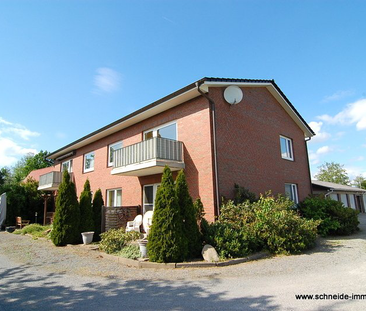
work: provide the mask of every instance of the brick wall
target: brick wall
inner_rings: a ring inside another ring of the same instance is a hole
[[[219,188],[220,194],[228,198],[232,197],[234,182],[258,194],[271,190],[275,194],[284,192],[284,183],[293,183],[298,185],[299,200],[303,200],[311,191],[306,144],[304,140],[304,134],[282,107],[273,97],[266,88],[242,88],[244,94],[243,101],[236,105],[229,105],[223,98],[224,88],[210,88],[209,95],[216,102],[218,163],[219,175]],[[293,140],[294,161],[289,161],[281,158],[280,143],[280,134]]]
[[[204,205],[209,220],[213,220],[214,215],[213,196],[211,144],[209,116],[209,107],[207,102],[204,98],[199,97],[125,129],[111,135],[77,150],[76,155],[72,157],[73,161],[73,173],[78,195],[79,197],[87,178],[89,178],[91,189],[94,193],[99,188],[101,189],[105,203],[107,199],[107,189],[122,188],[122,206],[131,206],[142,205],[142,193],[143,185],[161,182],[161,174],[142,177],[138,177],[111,175],[112,168],[108,166],[108,145],[119,141],[123,141],[123,146],[127,146],[139,142],[143,139],[143,132],[150,129],[172,121],[177,121],[178,135],[178,139],[184,143],[184,161],[186,166],[185,170],[191,196],[195,199],[200,197]],[[83,173],[83,159],[85,154],[92,151],[95,152],[94,172]],[[54,170],[60,170],[60,165],[56,165]],[[173,176],[177,176],[175,172]]]

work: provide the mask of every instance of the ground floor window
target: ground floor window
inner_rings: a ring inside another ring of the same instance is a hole
[[[118,189],[113,189],[107,190],[107,206],[110,207],[115,207],[122,206],[122,189],[120,188]]]
[[[297,185],[295,184],[285,184],[285,192],[286,196],[290,198],[295,204],[299,204],[298,195]]]
[[[154,210],[155,201],[156,195],[157,190],[160,185],[161,184],[151,184],[149,185],[144,185],[143,188],[143,214],[144,214],[148,211],[150,211]]]

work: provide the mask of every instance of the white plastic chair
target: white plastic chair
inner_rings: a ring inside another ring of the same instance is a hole
[[[126,232],[135,231],[140,232],[140,227],[142,223],[142,215],[140,214],[141,215],[137,215],[133,221],[128,221],[127,224],[126,228]]]
[[[146,237],[149,234],[150,228],[152,224],[153,212],[154,211],[148,211],[144,214],[143,221],[143,227],[146,233]]]

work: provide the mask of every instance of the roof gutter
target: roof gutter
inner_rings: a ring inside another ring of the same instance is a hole
[[[205,82],[201,80],[201,81],[196,82],[197,89],[200,94],[207,99],[210,105],[210,117],[211,121],[212,141],[213,166],[213,175],[215,194],[214,200],[215,202],[215,209],[216,211],[215,216],[219,216],[220,214],[220,210],[219,206],[220,202],[219,193],[218,167],[217,154],[217,150],[216,127],[216,122],[215,103],[207,94],[203,92],[200,88],[201,85]]]

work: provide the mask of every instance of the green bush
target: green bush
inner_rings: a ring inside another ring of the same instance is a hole
[[[307,219],[312,219],[321,221],[321,222],[318,228],[318,233],[323,236],[332,235],[348,235],[353,233],[358,230],[358,212],[350,208],[345,208],[343,203],[327,198],[320,196],[309,196],[304,201],[299,204],[300,213]]]
[[[104,204],[102,193],[100,189],[98,189],[94,195],[93,204],[94,227],[94,233],[95,231],[93,238],[94,241],[100,241],[101,228],[102,214],[102,208]]]
[[[94,231],[94,221],[92,203],[92,196],[90,188],[90,183],[88,179],[87,179],[84,184],[84,188],[80,196],[80,204],[79,202],[80,210],[80,232],[87,232]]]
[[[99,246],[100,249],[105,252],[109,254],[116,253],[120,251],[130,242],[136,240],[140,238],[140,233],[139,233],[135,231],[125,232],[125,228],[120,228],[118,229],[112,229],[108,231],[101,234],[101,240]]]
[[[242,203],[246,201],[250,201],[252,203],[256,201],[257,201],[257,199],[255,193],[251,192],[247,189],[243,187],[242,187],[235,183],[234,186],[234,204],[238,204]]]
[[[56,207],[53,225],[53,229],[51,232],[51,239],[53,243],[57,246],[63,246],[67,244],[75,244],[81,242],[80,227],[80,210],[79,205],[76,194],[75,184],[70,181],[70,176],[66,169],[63,174],[63,179],[60,185],[58,190],[58,194],[56,200]]]
[[[17,234],[21,234],[23,235],[27,234],[31,235],[35,238],[42,237],[48,237],[49,233],[47,232],[50,228],[51,230],[51,226],[43,226],[39,224],[32,224],[28,225],[19,230],[17,230],[13,233]]]
[[[132,245],[128,245],[122,248],[122,250],[117,253],[117,255],[122,257],[132,259],[136,259],[140,257],[140,250],[138,245],[134,245],[130,244]]]
[[[283,254],[296,253],[311,247],[315,242],[317,234],[316,230],[319,222],[301,218],[292,208],[293,202],[286,198],[280,196],[275,198],[268,194],[260,198],[257,202],[251,203],[248,200],[240,204],[235,204],[231,200],[222,206],[220,215],[216,223],[209,224],[204,219],[201,224],[201,230],[204,237],[204,241],[214,246],[222,258],[229,258],[246,256],[250,253],[263,249],[267,249],[273,253],[279,253]]]
[[[202,244],[198,226],[197,221],[197,212],[194,205],[191,197],[189,193],[188,187],[183,169],[178,174],[175,185],[175,190],[182,217],[183,223],[183,230],[186,240],[188,244],[188,253],[185,259],[192,258],[197,258],[200,254],[202,248]]]
[[[276,198],[269,196],[261,196],[258,202],[254,203],[254,207],[256,216],[255,226],[260,239],[265,243],[265,246],[270,252],[280,254],[298,253],[313,246],[317,236],[317,227],[320,221],[308,220],[300,217],[293,209],[293,202],[287,198],[280,196]]]
[[[148,239],[148,254],[150,261],[157,262],[179,262],[187,258],[188,252],[188,242],[185,236],[183,228],[183,220],[175,191],[171,170],[166,166],[163,172],[161,184],[157,191],[155,202],[155,207],[152,222],[151,230]]]

